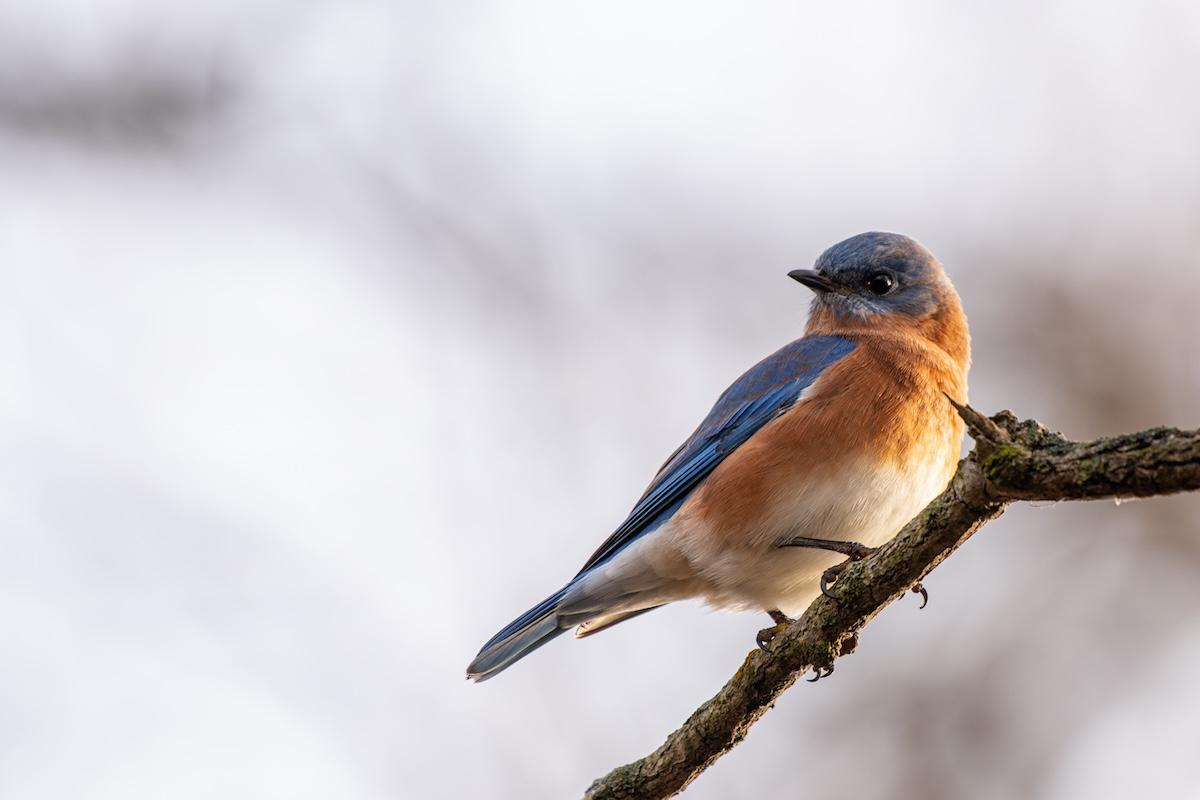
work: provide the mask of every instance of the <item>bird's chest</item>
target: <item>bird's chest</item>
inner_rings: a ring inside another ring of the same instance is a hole
[[[888,540],[945,487],[955,468],[962,436],[962,424],[945,396],[966,397],[965,381],[960,373],[935,360],[898,346],[890,349],[863,344],[861,359],[851,356],[828,370],[789,411],[767,425],[720,464],[680,510],[685,550],[695,563],[762,563],[762,559],[777,560],[780,543],[796,536],[857,541],[870,546]]]
[[[769,547],[792,535],[859,541],[872,546],[890,538],[945,487],[955,468],[961,439],[961,426],[930,403],[915,403],[909,408],[892,409],[888,415],[865,416],[857,420],[802,420],[804,436],[792,436],[785,427],[768,433],[738,455],[740,462],[701,491],[702,512],[714,537],[736,547]]]

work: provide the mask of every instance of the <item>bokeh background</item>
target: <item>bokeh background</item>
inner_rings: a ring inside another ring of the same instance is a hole
[[[0,3],[0,796],[7,798],[543,798],[576,796],[597,776],[652,749],[735,670],[765,619],[676,605],[580,643],[563,638],[485,686],[465,683],[462,670],[485,637],[568,578],[625,514],[652,473],[742,368],[799,334],[809,298],[784,275],[839,239],[870,228],[910,233],[941,257],[964,297],[974,334],[973,403],[985,411],[1009,407],[1077,438],[1200,420],[1200,6],[1193,2],[524,3],[8,0]],[[1200,797],[1200,497],[1012,509],[930,577],[928,609],[909,598],[884,612],[830,681],[794,687],[739,747],[689,788],[686,797],[1035,798]]]

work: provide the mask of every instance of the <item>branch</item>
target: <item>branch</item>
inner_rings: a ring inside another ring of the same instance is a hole
[[[892,601],[902,596],[987,522],[999,516],[1010,502],[1146,497],[1200,489],[1200,432],[1161,428],[1086,442],[1072,442],[1032,421],[1019,421],[1007,411],[989,418],[950,399],[967,424],[976,446],[960,464],[948,488],[887,544],[866,559],[852,564],[836,580],[837,601],[819,595],[801,617],[775,637],[770,654],[754,649],[719,693],[699,707],[656,751],[595,781],[585,794],[586,800],[644,800],[673,796],[740,741],[783,692],[808,670],[832,666],[835,658],[853,651],[859,630]]]

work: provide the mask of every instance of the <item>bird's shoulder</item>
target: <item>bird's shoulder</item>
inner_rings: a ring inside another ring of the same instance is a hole
[[[760,406],[775,405],[784,410],[835,365],[852,355],[859,343],[849,337],[820,334],[801,337],[783,346],[745,371],[724,390],[696,429],[663,464],[657,475],[668,472],[698,444],[738,426],[739,417]]]

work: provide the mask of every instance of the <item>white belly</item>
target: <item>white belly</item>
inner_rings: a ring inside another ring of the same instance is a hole
[[[680,550],[700,575],[699,594],[713,607],[763,610],[778,609],[791,616],[798,616],[819,593],[819,577],[826,568],[845,559],[841,554],[815,549],[777,546],[791,536],[853,541],[875,547],[889,540],[946,487],[951,471],[924,466],[917,469],[839,468],[821,482],[812,482],[777,500],[762,517],[744,547],[716,546],[722,540],[698,528],[698,522],[683,517],[669,522],[662,542]]]

